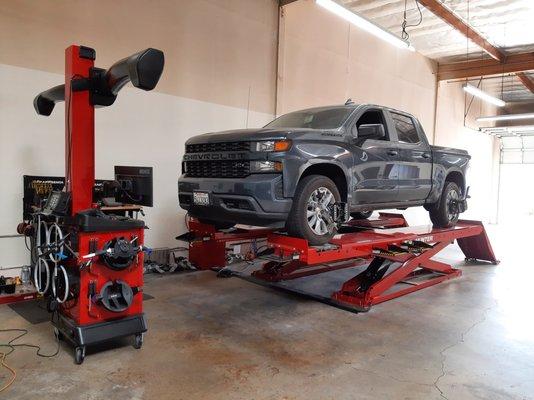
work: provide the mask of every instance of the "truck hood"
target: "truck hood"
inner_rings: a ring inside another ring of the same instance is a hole
[[[186,141],[186,144],[194,144],[210,142],[211,143],[222,142],[245,141],[253,141],[279,139],[294,139],[301,136],[312,133],[323,134],[326,130],[320,130],[300,128],[296,129],[283,129],[261,128],[259,129],[248,129],[230,130],[203,134],[193,137]]]

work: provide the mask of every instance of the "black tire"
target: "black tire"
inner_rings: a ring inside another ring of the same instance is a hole
[[[357,219],[358,220],[363,219],[367,219],[372,215],[373,211],[361,211],[363,212],[358,212],[352,213],[350,214],[353,219]]]
[[[64,338],[63,334],[62,333],[58,328],[54,327],[54,333],[58,341],[62,341]]]
[[[456,183],[452,182],[446,181],[443,191],[437,203],[429,207],[430,218],[434,226],[438,228],[448,228],[454,226],[457,222],[459,218],[459,212],[455,207],[451,200],[462,197],[462,192]]]
[[[311,175],[302,179],[298,185],[293,200],[293,204],[286,223],[286,228],[289,235],[306,239],[311,246],[327,244],[336,233],[338,228],[335,228],[330,232],[320,235],[316,234],[309,226],[307,216],[307,211],[308,201],[313,192],[322,187],[326,188],[332,193],[335,202],[340,202],[341,199],[338,188],[332,180],[322,175]]]
[[[199,222],[204,223],[202,224],[212,225],[217,229],[228,229],[234,226],[236,224],[234,223],[230,223],[226,222],[216,221],[205,219],[198,218]]]

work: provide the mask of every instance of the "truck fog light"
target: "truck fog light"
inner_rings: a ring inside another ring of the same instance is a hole
[[[252,173],[275,172],[281,172],[283,168],[283,166],[282,162],[274,161],[252,161],[250,164],[250,172]]]

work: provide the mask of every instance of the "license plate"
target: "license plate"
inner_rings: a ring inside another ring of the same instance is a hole
[[[196,206],[197,205],[205,206],[210,204],[209,195],[209,193],[205,192],[193,192],[193,202]]]

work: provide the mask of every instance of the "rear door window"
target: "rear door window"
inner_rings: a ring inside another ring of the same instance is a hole
[[[416,144],[420,142],[420,138],[415,125],[413,118],[399,113],[391,112],[391,117],[392,117],[397,134],[399,142],[407,143],[412,144]]]

